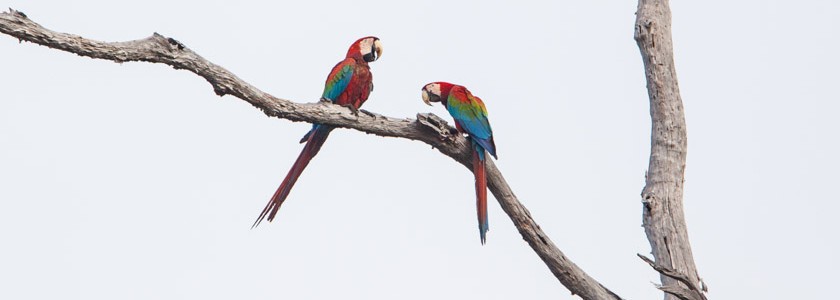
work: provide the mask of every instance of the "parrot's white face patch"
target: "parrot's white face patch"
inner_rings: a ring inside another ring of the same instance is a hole
[[[437,96],[441,96],[440,85],[441,84],[435,83],[432,83],[428,84],[423,88],[432,94]]]
[[[431,102],[433,101],[437,102],[440,101],[440,85],[437,83],[431,83],[423,87],[422,93],[422,99],[425,104],[432,106]]]
[[[360,54],[365,57],[366,61],[371,62],[377,60],[382,54],[382,45],[379,39],[373,37],[365,38],[358,42]]]
[[[362,52],[362,54],[367,54],[370,49],[372,49],[373,43],[373,39],[371,38],[365,38],[367,39],[363,39],[360,43],[360,48]]]
[[[364,54],[369,54],[373,48],[374,44],[374,39],[372,38],[365,38],[359,43],[361,54],[366,55]]]

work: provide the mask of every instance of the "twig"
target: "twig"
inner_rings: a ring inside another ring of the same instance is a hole
[[[661,274],[675,279],[684,284],[689,288],[687,289],[679,285],[659,286],[659,289],[672,294],[682,299],[701,300],[706,300],[704,292],[701,288],[691,280],[688,276],[670,268],[657,264],[647,257],[641,254],[637,254],[637,256],[647,263],[655,270]]]

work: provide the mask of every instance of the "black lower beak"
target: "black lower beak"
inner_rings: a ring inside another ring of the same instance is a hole
[[[363,58],[366,62],[372,62],[376,60],[376,56],[375,52],[371,52],[369,53],[364,55]]]

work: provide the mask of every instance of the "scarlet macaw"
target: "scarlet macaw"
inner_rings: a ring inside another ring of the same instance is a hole
[[[425,103],[431,106],[431,102],[441,102],[455,121],[456,128],[460,132],[468,134],[473,148],[473,171],[475,178],[475,185],[477,201],[477,211],[481,242],[483,245],[486,240],[486,233],[489,229],[487,210],[487,192],[485,172],[485,151],[497,159],[495,145],[485,105],[479,97],[473,95],[465,87],[445,82],[433,82],[424,86],[422,90],[422,98]]]
[[[356,115],[361,105],[367,100],[370,93],[373,89],[372,76],[368,63],[377,60],[382,54],[382,46],[380,40],[376,37],[370,36],[359,39],[352,44],[346,54],[346,58],[335,65],[327,77],[321,99],[350,108]],[[313,124],[312,129],[299,141],[306,144],[291,169],[257,219],[252,227],[256,227],[262,220],[273,221],[280,207],[289,194],[291,189],[302,172],[309,162],[318,152],[330,133],[335,127],[322,124]]]

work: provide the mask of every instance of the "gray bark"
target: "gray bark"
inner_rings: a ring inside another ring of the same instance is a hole
[[[646,184],[641,194],[643,206],[643,225],[651,246],[655,263],[640,255],[647,262],[660,273],[662,285],[658,289],[665,291],[665,300],[678,299],[706,299],[705,294],[706,289],[697,272],[689,242],[683,210],[683,189],[687,147],[687,139],[683,105],[680,95],[674,63],[671,35],[671,16],[668,0],[639,0],[635,30],[635,39],[642,54],[650,102],[650,111],[652,122],[651,151],[649,166],[646,176]]]
[[[357,116],[352,115],[349,109],[325,103],[300,104],[275,97],[252,86],[225,69],[206,60],[176,40],[156,33],[147,38],[133,41],[108,43],[86,39],[78,36],[51,31],[30,20],[23,13],[11,10],[0,14],[0,32],[25,41],[84,56],[118,62],[139,61],[165,64],[177,69],[182,69],[192,72],[208,81],[218,96],[230,95],[248,102],[260,109],[267,115],[294,121],[325,124],[352,129],[385,137],[395,137],[421,141],[428,144],[472,170],[468,143],[463,136],[450,134],[452,128],[437,116],[430,114],[419,114],[417,120],[392,118],[364,111]],[[488,187],[513,222],[524,239],[544,262],[549,269],[564,286],[584,299],[622,299],[588,275],[561,252],[535,222],[528,211],[519,201],[492,160],[487,160],[486,168]]]

